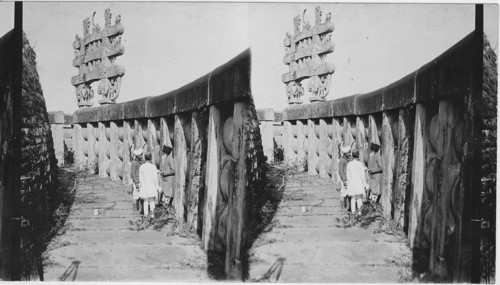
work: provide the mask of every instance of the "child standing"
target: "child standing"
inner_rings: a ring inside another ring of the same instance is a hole
[[[358,215],[362,205],[362,198],[364,194],[366,189],[368,189],[368,185],[366,181],[366,168],[364,164],[359,160],[359,151],[355,150],[352,154],[353,160],[347,164],[347,172],[346,170],[348,184],[347,185],[347,189],[348,195],[352,196],[351,201],[351,213],[355,214],[355,211]],[[356,202],[358,207],[357,212],[356,211]]]
[[[140,197],[144,199],[144,215],[148,216],[149,212],[148,205],[151,209],[151,216],[153,216],[155,207],[155,200],[157,196],[161,189],[159,184],[158,177],[158,170],[156,166],[152,162],[152,154],[148,152],[145,156],[146,162],[140,166],[139,172],[140,188]]]
[[[339,164],[339,174],[341,181],[340,199],[341,207],[342,210],[348,208],[348,206],[346,205],[348,197],[347,196],[347,172],[346,174],[347,168],[347,164],[349,163],[350,159],[349,153],[350,151],[350,147],[348,146],[343,146],[340,148],[342,156],[340,159]]]
[[[133,151],[133,160],[131,164],[131,176],[133,184],[133,205],[134,211],[141,213],[143,212],[141,200],[139,196],[140,183],[139,178],[139,169],[142,164],[142,156],[143,150],[141,149],[137,149]]]

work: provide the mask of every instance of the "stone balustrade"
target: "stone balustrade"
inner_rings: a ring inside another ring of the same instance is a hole
[[[332,192],[339,181],[339,147],[342,143],[353,146],[360,151],[360,160],[367,165],[369,157],[369,145],[375,143],[381,145],[383,172],[381,200],[385,215],[393,219],[403,227],[407,233],[411,247],[431,249],[430,268],[434,274],[446,280],[464,281],[470,269],[467,254],[470,250],[470,244],[459,244],[472,234],[463,230],[472,222],[463,218],[463,213],[470,210],[471,204],[464,203],[464,198],[470,190],[464,187],[465,181],[471,181],[473,174],[464,172],[465,165],[479,162],[477,154],[471,150],[479,146],[470,142],[474,140],[474,133],[467,131],[473,123],[469,121],[474,111],[470,106],[473,99],[475,73],[482,64],[473,54],[481,54],[482,49],[477,48],[478,40],[482,44],[482,40],[473,32],[441,55],[412,73],[385,87],[367,94],[360,94],[329,101],[288,107],[283,112],[284,129],[283,142],[285,161],[302,169],[306,167],[309,174],[332,179]]]
[[[257,191],[263,176],[262,169],[265,162],[256,111],[254,107],[250,87],[250,49],[232,60],[193,82],[169,93],[118,104],[78,110],[74,114],[74,147],[76,164],[81,167],[98,168],[99,176],[122,181],[126,185],[131,184],[131,147],[142,147],[153,155],[153,163],[161,170],[164,166],[167,156],[161,152],[161,145],[172,146],[175,168],[174,203],[178,219],[187,223],[195,229],[202,238],[205,250],[226,251],[226,274],[229,279],[243,279],[241,257],[244,253],[252,214],[250,208],[252,193]]]

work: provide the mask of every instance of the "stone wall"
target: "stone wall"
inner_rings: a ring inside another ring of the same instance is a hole
[[[0,225],[0,280],[12,280],[15,274],[12,262],[16,255],[15,248],[17,242],[13,242],[13,233],[16,229],[13,217],[15,208],[12,202],[15,194],[13,190],[17,188],[19,161],[16,157],[15,146],[18,145],[15,138],[15,132],[14,96],[19,96],[14,92],[15,68],[15,64],[16,54],[14,53],[16,36],[14,31],[11,31],[0,38],[0,149],[0,210],[1,214]]]
[[[222,252],[225,257],[226,276],[230,279],[244,280],[241,261],[246,249],[247,231],[253,216],[252,197],[263,176],[260,169],[265,162],[257,117],[250,89],[250,51],[247,50],[229,62],[187,85],[163,95],[143,98],[133,101],[99,107],[80,109],[74,113],[73,144],[76,163],[80,168],[92,168],[98,163],[99,176],[121,181],[126,185],[131,184],[130,171],[131,163],[130,148],[144,145],[145,151],[153,153],[153,161],[161,170],[164,166],[166,156],[160,152],[162,145],[172,146],[175,169],[174,202],[177,218],[186,223],[200,234],[205,250]]]
[[[467,153],[464,143],[471,135],[463,130],[466,116],[464,101],[465,96],[471,93],[475,68],[481,65],[470,55],[478,53],[475,43],[478,39],[473,32],[441,55],[416,71],[385,87],[367,94],[360,94],[325,102],[289,107],[283,111],[283,143],[286,162],[308,170],[309,174],[332,179],[334,185],[339,182],[338,166],[340,156],[339,147],[342,143],[355,146],[360,152],[360,160],[367,165],[369,154],[369,145],[373,142],[381,145],[383,176],[381,183],[381,202],[386,216],[396,221],[407,232],[410,246],[414,248],[427,248],[431,251],[430,266],[431,273],[441,281],[468,281],[467,276],[460,273],[471,269],[463,252],[467,251],[461,244],[462,230],[471,222],[461,217],[464,201],[462,183],[463,178],[462,165]],[[483,99],[486,104],[496,109],[496,101],[488,97]],[[487,121],[492,125],[496,125],[496,118]],[[486,147],[484,151],[491,151]]]
[[[496,242],[496,193],[497,153],[497,80],[498,76],[497,69],[497,57],[486,38],[485,39],[483,55],[483,87],[482,98],[483,102],[482,123],[482,131],[483,137],[482,141],[481,186],[481,204],[482,216],[481,235],[482,239],[481,244],[481,269],[482,274],[481,279],[482,282],[494,282],[495,278]]]
[[[36,54],[25,37],[23,41],[22,105],[21,114],[22,118],[21,129],[22,133],[21,138],[21,180],[20,215],[27,220],[27,225],[21,228],[21,236],[22,250],[21,261],[23,274],[27,274],[37,266],[35,262],[45,241],[45,235],[49,229],[50,217],[56,206],[52,201],[56,194],[57,188],[57,163],[54,150],[51,127],[36,67]]]

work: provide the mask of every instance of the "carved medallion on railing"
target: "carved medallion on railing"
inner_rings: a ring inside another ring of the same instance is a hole
[[[109,8],[105,10],[105,26],[102,31],[99,25],[94,23],[95,11],[91,21],[87,17],[83,22],[83,39],[78,34],[73,44],[75,55],[73,62],[73,66],[79,68],[79,74],[72,77],[71,82],[74,87],[75,85],[77,99],[79,107],[84,107],[93,106],[91,100],[94,96],[94,92],[92,88],[91,83],[99,81],[97,92],[103,98],[98,102],[101,104],[113,104],[119,95],[122,77],[125,72],[125,68],[116,64],[116,58],[124,53],[124,47],[121,43],[121,38],[124,31],[120,15],[116,16],[115,20],[115,24],[111,27],[111,20],[112,16]]]
[[[309,99],[311,102],[320,101],[325,101],[325,98],[329,93],[332,75],[336,71],[333,64],[326,62],[326,56],[334,51],[334,44],[332,41],[332,33],[334,29],[334,25],[331,19],[331,13],[326,14],[325,22],[322,22],[322,9],[318,6],[315,11],[315,26],[312,28],[309,22],[305,21],[305,9],[301,20],[300,14],[294,18],[294,35],[287,34],[284,43],[286,54],[283,60],[284,64],[289,65],[289,72],[282,75],[282,80],[286,85],[286,91],[289,104],[301,104],[304,93],[304,88],[300,82],[305,79],[310,79],[307,88],[311,95]]]

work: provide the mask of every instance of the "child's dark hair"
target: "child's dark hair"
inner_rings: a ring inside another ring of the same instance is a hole
[[[146,153],[144,156],[145,160],[150,161],[152,160],[152,154],[150,153]]]

